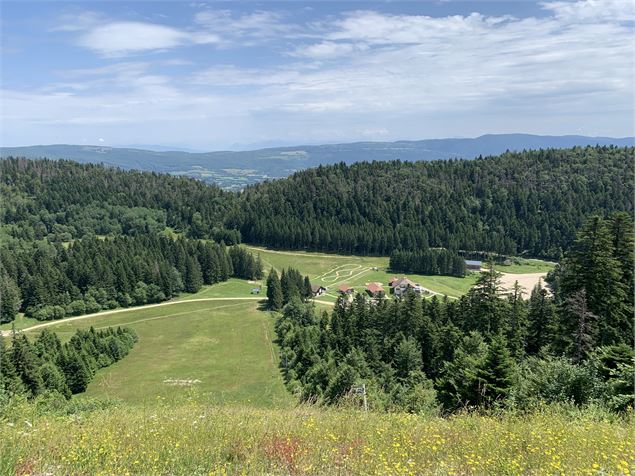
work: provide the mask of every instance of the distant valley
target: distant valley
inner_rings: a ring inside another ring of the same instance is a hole
[[[21,147],[0,147],[0,156],[23,156],[29,158],[69,159],[82,163],[101,163],[126,169],[160,172],[191,177],[210,183],[215,183],[228,190],[239,190],[248,185],[270,179],[285,177],[298,171],[313,167],[341,162],[348,164],[361,161],[379,161],[396,160],[409,161],[450,159],[455,158],[471,159],[476,157],[500,154],[507,150],[520,151],[527,149],[554,148],[594,145],[632,146],[635,142],[633,137],[622,138],[592,137],[572,135],[564,136],[544,136],[524,134],[497,134],[472,138],[385,142],[361,142],[345,144],[315,145],[270,148],[246,151],[220,151],[200,153],[183,151],[159,151],[131,148],[77,145],[44,145]]]

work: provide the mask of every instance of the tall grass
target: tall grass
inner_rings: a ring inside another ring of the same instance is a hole
[[[444,418],[401,414],[363,413],[358,410],[300,407],[290,410],[271,410],[237,406],[211,406],[191,401],[177,403],[158,400],[155,404],[143,406],[99,404],[70,409],[62,405],[52,409],[20,401],[13,402],[0,421],[0,471],[5,474],[359,474],[631,474],[635,465],[632,415],[610,419],[602,412],[565,410],[551,406],[529,414],[472,415],[465,414]]]

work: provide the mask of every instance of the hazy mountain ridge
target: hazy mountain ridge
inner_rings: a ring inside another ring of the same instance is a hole
[[[0,156],[23,156],[30,158],[68,159],[83,163],[101,163],[127,169],[135,169],[185,175],[209,182],[215,182],[228,189],[240,189],[246,185],[270,178],[285,177],[296,171],[316,166],[342,162],[401,160],[408,161],[460,158],[471,159],[480,155],[496,155],[508,150],[515,150],[547,148],[564,148],[576,146],[599,145],[631,146],[635,144],[635,138],[590,137],[573,135],[563,136],[544,136],[524,134],[502,134],[498,135],[485,135],[475,138],[447,139],[435,139],[415,141],[377,142],[357,142],[353,143],[280,147],[245,151],[218,151],[201,153],[182,151],[156,151],[143,149],[61,144],[18,147],[0,147]]]

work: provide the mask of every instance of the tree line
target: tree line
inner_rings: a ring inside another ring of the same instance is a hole
[[[632,165],[635,149],[610,147],[569,148],[505,153],[496,157],[461,160],[406,162],[394,161],[323,166],[296,173],[288,178],[247,187],[225,221],[225,227],[238,229],[245,242],[289,249],[307,249],[339,253],[388,256],[395,250],[411,251],[432,248],[441,248],[560,259],[563,251],[569,247],[587,217],[596,213],[604,214],[616,211],[633,212],[634,171]]]
[[[472,160],[365,162],[324,166],[296,173],[288,178],[247,187],[242,193],[232,193],[191,179],[70,162],[13,158],[0,160],[0,189],[3,199],[0,209],[0,241],[7,243],[14,240],[66,242],[89,235],[150,234],[168,229],[195,239],[210,239],[230,245],[243,241],[277,248],[304,249],[355,254],[389,255],[396,250],[414,251],[440,247],[469,253],[488,252],[560,259],[587,217],[617,211],[633,212],[634,172],[631,164],[635,149],[599,146],[515,152]]]
[[[30,160],[22,158],[5,158],[0,161],[0,194],[3,199],[0,205],[1,241],[19,240],[34,241],[46,239],[52,242],[66,242],[89,235],[149,234],[162,231],[167,227],[193,238],[207,238],[230,245],[241,242],[238,231],[223,229],[223,219],[237,199],[236,194],[224,191],[216,186],[190,179],[162,174],[122,170],[95,164],[84,164],[63,160]]]
[[[267,303],[270,310],[277,311],[281,310],[283,306],[296,299],[302,302],[307,302],[312,295],[312,290],[310,281],[308,276],[302,276],[300,272],[296,269],[290,267],[285,270],[283,269],[280,276],[274,268],[271,269],[267,277]]]
[[[138,339],[136,333],[128,328],[109,328],[99,331],[91,327],[89,331],[77,330],[67,343],[63,344],[55,333],[45,330],[31,342],[24,334],[14,335],[9,348],[5,344],[4,339],[0,337],[0,400],[13,395],[26,395],[30,399],[46,392],[57,392],[68,399],[71,395],[84,392],[97,371],[119,361],[127,355]]]
[[[411,273],[426,275],[443,275],[460,277],[464,277],[466,273],[466,266],[464,258],[454,251],[442,249],[425,249],[427,250],[409,251],[397,250],[390,253],[389,265],[389,269],[396,272]]]
[[[313,307],[294,299],[286,307],[275,325],[281,352],[281,368],[287,387],[302,400],[332,404],[356,397],[350,393],[353,386],[365,382],[372,404],[378,408],[419,412],[443,410],[449,412],[468,407],[510,406],[523,409],[546,402],[563,402],[581,405],[594,402],[620,412],[633,405],[634,368],[633,335],[633,222],[628,214],[616,213],[605,219],[595,216],[586,223],[562,262],[549,278],[550,288],[539,283],[526,300],[517,283],[511,290],[501,290],[500,275],[492,267],[481,274],[474,288],[458,300],[433,298],[423,299],[411,292],[401,300],[387,300],[371,304],[359,294],[351,304],[341,298],[331,313],[317,314]]]
[[[174,297],[183,292],[196,293],[202,286],[224,281],[234,276],[246,279],[259,279],[263,274],[259,257],[255,258],[247,251],[236,246],[229,249],[222,244],[184,238],[175,239],[161,235],[145,234],[101,239],[94,237],[86,237],[68,245],[41,243],[24,244],[17,248],[0,248],[0,290],[2,297],[0,304],[0,322],[11,322],[19,311],[40,320],[58,319],[67,316],[97,312],[101,310],[160,302]]]

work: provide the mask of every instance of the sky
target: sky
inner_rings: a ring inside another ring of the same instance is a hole
[[[634,135],[635,2],[631,0],[459,1],[450,0],[369,2],[363,1],[177,1],[74,1],[0,1],[1,44],[0,146],[67,143],[113,146],[148,145],[197,150],[244,149],[283,145],[479,136],[490,133],[574,134],[619,137]]]

